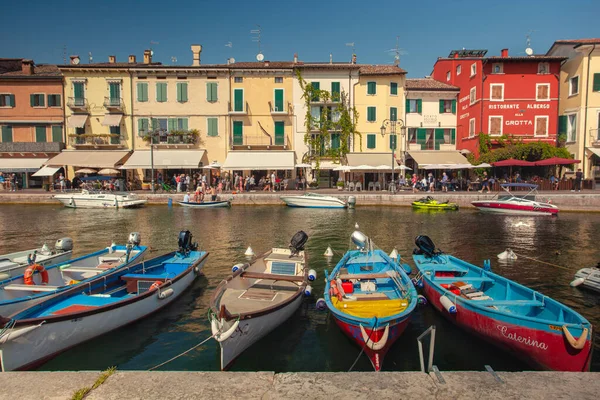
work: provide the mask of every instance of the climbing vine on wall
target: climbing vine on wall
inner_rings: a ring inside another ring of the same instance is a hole
[[[507,159],[515,159],[531,161],[536,161],[554,157],[567,158],[571,158],[567,149],[563,147],[556,147],[551,144],[543,142],[523,143],[520,139],[505,135],[493,138],[498,144],[498,148],[492,150],[492,142],[489,134],[479,133],[479,146],[480,154],[477,160],[472,154],[468,161],[475,164],[486,163],[490,163]]]

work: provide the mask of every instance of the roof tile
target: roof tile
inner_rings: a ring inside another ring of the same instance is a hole
[[[431,78],[422,78],[418,79],[407,79],[405,88],[408,90],[431,90],[454,91],[458,91],[461,89],[459,88]]]
[[[361,75],[385,75],[402,74],[406,74],[406,71],[399,67],[394,65],[361,65],[359,71]]]

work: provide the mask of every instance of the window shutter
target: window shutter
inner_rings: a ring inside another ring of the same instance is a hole
[[[13,141],[12,134],[12,126],[2,126],[2,142],[5,143],[9,143]]]
[[[156,95],[157,102],[166,102],[167,100],[167,83],[159,82],[156,85],[157,94]]]
[[[319,97],[318,92],[320,89],[320,83],[318,82],[311,82],[311,85],[314,91],[316,91],[313,96],[311,100],[312,101],[319,101]]]
[[[391,82],[390,85],[390,94],[393,95],[397,95],[398,90],[398,84],[395,82]]]
[[[285,125],[283,121],[276,121],[275,124],[275,142],[274,144],[279,146],[283,146],[285,141],[284,139]]]
[[[140,118],[139,120],[138,118],[138,136],[144,136],[147,132],[148,134],[148,119],[144,118]]]
[[[36,142],[41,143],[46,142],[46,126],[36,126],[35,129]]]
[[[451,109],[453,114],[456,114],[456,103],[457,105],[456,99],[453,99],[452,102],[452,106],[451,106],[452,108]]]
[[[442,114],[445,112],[444,100],[439,100],[439,113]]]
[[[444,129],[435,129],[434,132],[434,148],[435,150],[439,150],[440,148],[440,144],[444,143]]]
[[[218,136],[218,119],[216,118],[208,118],[208,136]]]
[[[331,144],[330,148],[333,149],[339,149],[340,147],[340,134],[331,134]]]
[[[375,95],[376,93],[376,82],[368,82],[367,85],[367,94],[371,95]]]
[[[120,99],[120,84],[118,83],[109,83],[109,92],[110,98],[111,100],[115,100]]]
[[[566,134],[567,132],[567,116],[559,116],[558,129],[559,127],[558,132],[560,134]]]
[[[275,109],[275,110],[280,112],[284,111],[284,108],[283,89],[275,89],[274,97]]]
[[[52,126],[51,130],[52,136],[52,142],[61,142],[63,141],[62,134],[62,126]]]
[[[184,131],[188,131],[188,118],[180,118],[178,122],[179,124],[180,129]]]
[[[376,107],[368,107],[367,112],[367,121],[372,122],[376,121]]]
[[[391,135],[390,136],[390,149],[395,150],[397,147],[397,135],[393,134]]]
[[[417,99],[417,113],[422,113],[422,99]]]
[[[538,118],[540,117],[536,118],[536,130],[535,134],[537,135],[544,136],[547,134],[547,128],[546,126],[547,118]]]
[[[73,82],[73,87],[74,95],[75,99],[82,99],[84,98],[84,94],[83,91],[84,87],[82,82],[75,82],[74,84]]]
[[[451,129],[451,144],[455,144],[456,140],[456,131],[453,127],[453,129]]]
[[[178,82],[177,85],[177,101],[180,102],[187,102],[188,100],[188,86],[187,82]]]
[[[217,83],[213,82],[209,82],[211,83],[207,83],[207,101],[210,102],[215,102],[218,100],[217,91]]]
[[[175,118],[169,118],[168,121],[168,131],[170,132],[176,130],[177,130],[177,119]]]
[[[234,121],[233,124],[233,145],[243,145],[243,122],[241,121]]]
[[[426,148],[427,136],[427,130],[423,128],[417,128],[417,144],[420,144],[422,150]]]
[[[397,121],[397,108],[395,107],[391,107],[390,110],[390,115],[389,119],[392,121]]]
[[[218,87],[217,83],[213,83],[211,89],[211,95],[213,100],[212,101],[214,102],[218,101]]]
[[[374,149],[376,146],[376,135],[374,134],[368,134],[367,137],[367,148],[372,149]]]
[[[340,99],[340,92],[341,94],[340,87],[340,82],[332,82],[331,85],[331,91],[332,99],[335,101],[339,101]]]
[[[15,107],[15,96],[16,95],[13,94],[9,95],[9,101],[8,105],[11,107]]]
[[[35,95],[31,94],[30,95],[30,106],[33,107],[35,106]]]
[[[234,111],[239,112],[240,112],[244,111],[244,105],[243,90],[241,89],[235,89],[234,94]]]
[[[410,113],[411,112],[410,107],[410,100],[408,99],[406,99],[405,103],[405,107],[406,113]]]
[[[600,73],[594,73],[593,80],[593,91],[598,92],[600,92]]]

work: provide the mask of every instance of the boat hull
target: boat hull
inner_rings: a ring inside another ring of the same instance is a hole
[[[130,196],[123,196],[110,194],[102,195],[58,195],[54,196],[54,199],[60,201],[65,206],[69,208],[131,208],[140,207],[147,203],[147,200],[135,198],[131,198]]]
[[[437,204],[433,205],[429,204],[425,204],[413,202],[412,205],[413,208],[423,210],[445,211],[448,210],[458,210],[458,205],[453,203],[443,204]]]
[[[465,330],[473,333],[494,345],[507,350],[531,365],[546,370],[573,371],[589,371],[591,360],[591,340],[587,340],[583,349],[577,350],[570,347],[561,330],[561,326],[551,326],[538,323],[530,323],[528,327],[517,323],[517,318],[512,321],[496,318],[493,313],[486,314],[480,313],[463,306],[462,302],[455,302],[456,310],[455,314],[448,313],[440,301],[441,293],[424,278],[424,294],[429,302],[448,319]],[[572,332],[574,336],[579,337],[581,329],[578,334]],[[588,338],[593,337],[590,329]],[[548,331],[549,326],[552,331]]]
[[[280,199],[287,205],[291,207],[316,208],[346,208],[347,204],[343,200],[332,197],[319,197],[297,196],[281,196]]]
[[[194,202],[178,202],[178,204],[184,207],[195,208],[223,208],[230,207],[231,205],[231,201],[227,200],[223,201],[214,201],[198,203]]]
[[[473,201],[471,204],[483,212],[488,213],[508,214],[517,215],[557,215],[559,210],[551,205],[543,203],[532,202],[531,204],[517,204],[509,202],[495,201]]]
[[[600,292],[600,270],[597,268],[584,268],[575,273],[575,278],[583,278],[584,280],[580,287],[582,287]]]
[[[61,263],[70,260],[72,255],[72,251],[70,250],[65,252],[49,256],[45,256],[38,254],[35,263],[39,264],[45,267],[51,265]],[[20,265],[15,267],[11,267],[7,269],[0,269],[0,281],[11,278],[17,276],[23,275],[29,264],[23,263],[19,263]],[[33,253],[34,250],[32,250],[28,253]]]

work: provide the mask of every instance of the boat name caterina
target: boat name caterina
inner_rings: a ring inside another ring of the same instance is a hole
[[[512,340],[516,342],[525,344],[532,347],[536,347],[544,350],[548,350],[548,345],[543,342],[538,342],[537,340],[533,340],[529,337],[525,337],[521,336],[516,333],[508,331],[508,327],[501,325],[497,325],[497,328],[505,338]]]

